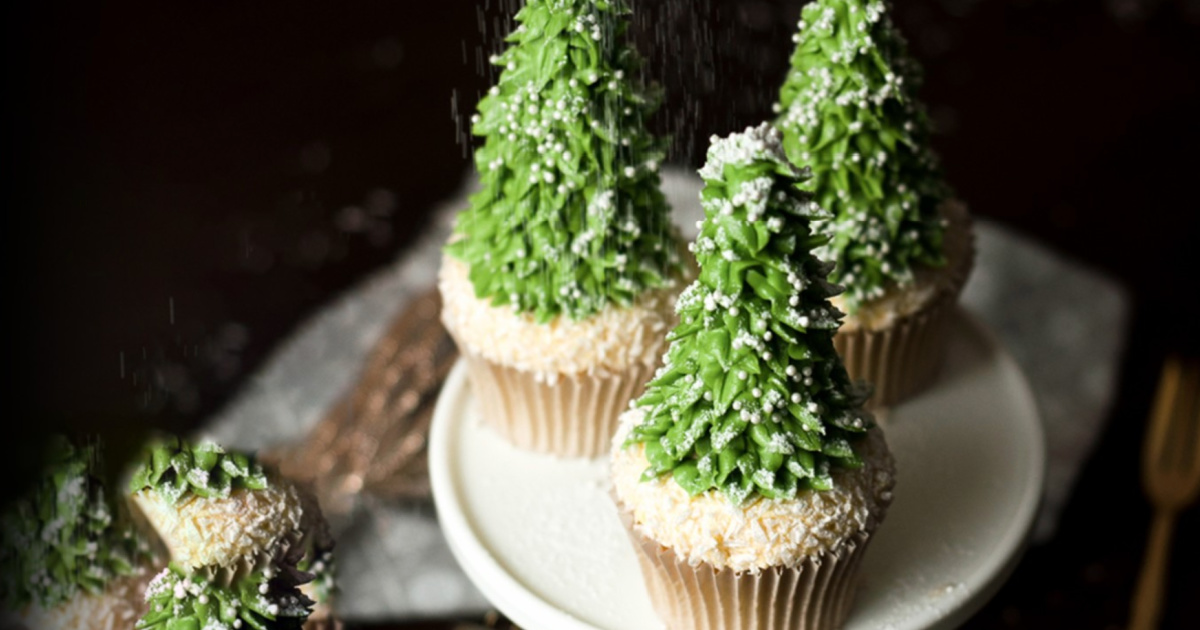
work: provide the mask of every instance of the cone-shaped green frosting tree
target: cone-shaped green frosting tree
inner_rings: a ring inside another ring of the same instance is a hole
[[[809,175],[789,164],[782,151],[778,132],[767,124],[713,142],[701,174],[705,183],[701,196],[705,217],[693,249],[700,267],[699,278],[682,293],[677,306],[681,323],[672,331],[665,364],[636,405],[645,409],[645,419],[632,430],[626,445],[642,441],[649,464],[647,478],[669,473],[692,495],[717,487],[737,505],[755,493],[774,498],[794,496],[798,490],[831,488],[830,466],[856,467],[862,464],[851,443],[871,426],[871,415],[860,408],[866,394],[851,384],[831,341],[841,315],[827,300],[837,289],[826,282],[830,267],[811,253],[826,240],[812,232],[812,222],[828,215],[799,186]]]
[[[99,447],[95,444],[75,445],[63,437],[56,437],[50,444],[45,475],[30,492],[7,507],[0,523],[0,606],[12,610],[32,603],[49,610],[82,592],[99,595],[111,579],[134,574],[139,564],[149,558],[148,547],[134,532],[132,525],[119,519],[110,496],[106,496],[98,470]]]
[[[818,203],[835,216],[818,228],[832,237],[828,247],[817,253],[837,263],[831,280],[845,287],[845,307],[853,314],[862,302],[881,296],[889,282],[903,285],[912,281],[914,266],[943,266],[942,241],[944,226],[937,206],[950,195],[928,146],[929,125],[925,112],[913,97],[920,81],[919,65],[908,55],[905,42],[889,18],[886,4],[877,0],[816,0],[803,9],[790,70],[780,94],[778,125],[783,133],[785,151],[794,164],[813,169],[812,187]]]
[[[449,253],[467,263],[477,297],[535,315],[542,322],[560,314],[581,320],[611,303],[627,305],[643,290],[661,286],[678,271],[678,252],[658,174],[665,146],[648,132],[643,121],[658,107],[657,97],[635,80],[641,61],[624,40],[629,12],[623,0],[529,0],[515,18],[521,24],[509,37],[510,47],[492,61],[503,69],[498,82],[479,105],[472,132],[487,139],[474,157],[483,188],[459,217]]]

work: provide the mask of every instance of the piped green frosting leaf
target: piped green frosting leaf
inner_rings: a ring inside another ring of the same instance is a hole
[[[831,341],[842,314],[828,302],[838,289],[825,281],[830,266],[811,253],[827,239],[813,232],[812,223],[828,216],[800,186],[809,175],[791,165],[781,150],[779,133],[767,124],[713,142],[700,173],[706,183],[700,198],[706,215],[693,248],[700,268],[699,278],[682,293],[676,306],[681,322],[672,332],[665,363],[635,405],[645,410],[644,420],[633,428],[625,445],[643,443],[649,465],[644,480],[668,474],[691,495],[718,488],[736,505],[756,495],[772,498],[793,497],[799,490],[832,488],[831,467],[857,467],[862,464],[852,445],[873,424],[870,414],[860,408],[868,393],[851,384]]]
[[[491,61],[503,69],[497,83],[479,105],[472,132],[486,140],[474,155],[483,190],[471,197],[470,208],[459,215],[449,253],[467,263],[477,297],[533,314],[543,323],[562,313],[578,321],[610,304],[629,305],[642,291],[662,286],[680,272],[677,242],[657,173],[664,156],[664,143],[649,133],[644,123],[658,107],[658,95],[638,82],[640,59],[623,40],[630,13],[623,0],[528,0],[516,17],[519,26],[508,38],[510,46]]]
[[[920,82],[920,66],[909,56],[905,41],[890,20],[886,4],[877,0],[816,0],[803,8],[790,70],[780,92],[778,125],[783,133],[785,150],[792,163],[813,170],[812,186],[817,202],[835,216],[817,225],[832,240],[816,253],[837,264],[830,280],[845,287],[844,301],[851,314],[864,302],[881,296],[888,283],[903,285],[912,282],[914,267],[945,265],[942,246],[944,226],[937,206],[951,195],[928,145],[930,126],[924,110],[913,96]]]
[[[116,514],[115,507],[106,495],[98,473],[99,447],[95,444],[76,446],[63,437],[56,437],[49,447],[45,474],[31,491],[6,508],[0,520],[3,542],[0,552],[0,601],[7,610],[34,603],[46,609],[59,605],[81,591],[98,595],[113,578],[132,574],[149,556],[148,549],[130,524]]]
[[[139,630],[153,629],[166,630],[207,630],[215,628],[251,628],[259,630],[299,630],[309,615],[312,604],[284,574],[268,567],[260,568],[226,586],[208,580],[201,574],[188,574],[173,565],[153,580],[147,589],[146,599],[149,609],[135,626]]]
[[[241,453],[227,452],[220,446],[211,442],[191,444],[175,437],[160,440],[148,446],[134,469],[130,484],[131,494],[146,489],[153,490],[172,504],[189,494],[202,497],[228,497],[233,489],[262,489],[268,486],[269,481],[261,466],[250,456]]]

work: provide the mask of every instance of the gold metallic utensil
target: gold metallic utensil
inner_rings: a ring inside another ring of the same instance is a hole
[[[1155,509],[1145,558],[1132,604],[1131,630],[1150,630],[1158,627],[1164,590],[1169,548],[1177,512],[1196,500],[1200,487],[1200,364],[1195,361],[1186,362],[1172,355],[1165,363],[1150,417],[1143,453],[1143,483],[1145,491]]]

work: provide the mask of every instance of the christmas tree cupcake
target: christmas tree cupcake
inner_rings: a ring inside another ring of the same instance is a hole
[[[679,298],[680,322],[671,334],[666,361],[641,398],[622,415],[612,454],[614,494],[634,542],[653,605],[669,629],[826,629],[840,627],[852,601],[857,566],[892,497],[893,462],[882,435],[862,406],[866,393],[851,384],[832,343],[841,314],[829,302],[837,289],[826,282],[830,267],[811,253],[826,240],[812,231],[812,223],[828,215],[798,186],[808,175],[787,163],[777,130],[766,125],[713,141],[701,175],[706,183],[701,196],[705,217],[694,248],[700,267],[699,277]]]
[[[97,443],[76,446],[64,438],[57,438],[50,448],[46,473],[33,490],[9,506],[0,521],[3,546],[0,550],[0,599],[9,619],[0,619],[0,627],[14,625],[39,630],[82,630],[131,627],[146,608],[141,595],[152,574],[152,555],[146,541],[138,535],[131,522],[104,491]]]
[[[903,39],[888,17],[886,5],[878,0],[816,0],[803,8],[790,71],[780,93],[778,125],[784,135],[784,148],[792,163],[813,170],[812,188],[817,202],[834,216],[817,227],[831,239],[817,254],[836,263],[831,280],[846,290],[834,303],[847,314],[835,343],[851,376],[874,384],[873,406],[889,406],[916,394],[935,379],[945,352],[945,322],[972,267],[973,249],[970,222],[964,205],[952,198],[928,146],[929,124],[923,109],[914,97],[920,78],[918,64],[909,56]]]
[[[661,359],[666,331],[674,324],[673,301],[683,283],[679,240],[670,222],[658,172],[665,145],[646,130],[645,121],[657,107],[657,98],[636,80],[639,58],[624,41],[629,12],[621,0],[529,0],[516,16],[519,26],[509,38],[510,47],[492,61],[503,69],[498,82],[479,105],[472,131],[485,140],[474,156],[482,187],[459,217],[443,263],[439,284],[444,302],[443,320],[468,364],[473,389],[487,420],[515,445],[528,449],[570,456],[595,456],[605,453],[619,413],[640,390]]]
[[[150,447],[134,471],[130,484],[131,500],[161,538],[170,554],[171,564],[152,581],[145,592],[149,610],[138,623],[137,628],[217,627],[302,628],[314,603],[297,588],[314,577],[298,567],[313,550],[308,540],[322,523],[313,501],[304,498],[298,489],[244,454],[227,452],[213,443],[193,445],[171,438]]]

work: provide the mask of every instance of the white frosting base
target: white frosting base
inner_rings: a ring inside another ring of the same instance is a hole
[[[489,301],[477,298],[465,263],[444,254],[439,277],[439,287],[443,300],[442,321],[457,340],[471,351],[495,363],[536,374],[539,378],[554,383],[560,375],[608,375],[620,373],[637,363],[656,367],[666,347],[666,335],[677,321],[673,306],[683,282],[673,282],[665,287],[645,292],[629,307],[609,305],[593,316],[577,322],[561,315],[544,324],[538,323],[532,314],[513,312],[512,308],[492,306]]]
[[[793,567],[838,545],[859,531],[872,529],[886,511],[894,484],[894,462],[879,428],[871,431],[859,450],[866,464],[858,470],[837,470],[833,473],[835,488],[828,491],[803,491],[793,499],[753,498],[740,507],[731,505],[725,495],[714,489],[692,497],[668,475],[645,483],[639,479],[648,466],[642,444],[621,449],[625,436],[645,416],[642,409],[632,409],[621,415],[621,425],[614,439],[612,466],[614,490],[622,506],[631,513],[635,530],[674,552],[693,567],[703,562],[715,567],[753,573],[771,567]]]
[[[902,287],[894,284],[887,285],[881,297],[861,304],[857,313],[845,316],[841,328],[848,331],[864,328],[875,331],[890,327],[896,320],[920,311],[945,294],[957,291],[961,286],[962,278],[969,270],[973,253],[973,239],[970,220],[965,205],[957,200],[948,200],[941,205],[940,210],[947,224],[943,239],[943,250],[948,263],[942,267],[934,268],[922,266],[915,268],[913,282]],[[845,311],[844,301],[840,295],[831,298],[830,302],[840,310]]]
[[[163,541],[173,561],[189,571],[202,567],[237,567],[262,556],[286,536],[290,536],[299,528],[304,512],[298,490],[291,484],[272,477],[270,485],[262,490],[234,489],[227,498],[207,498],[189,495],[173,505],[163,500],[157,492],[143,490],[133,494],[131,499]]]
[[[150,577],[148,570],[141,575],[120,578],[112,581],[103,593],[94,595],[81,591],[68,601],[48,611],[34,605],[20,616],[21,623],[32,630],[131,630],[146,610],[143,594]]]

